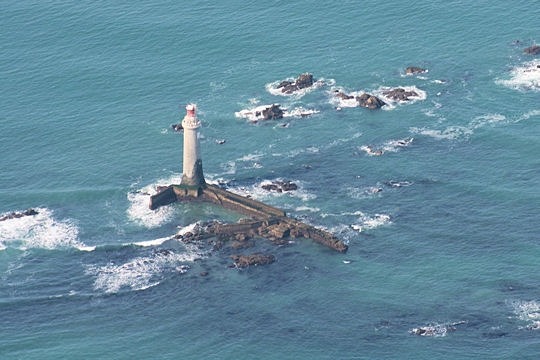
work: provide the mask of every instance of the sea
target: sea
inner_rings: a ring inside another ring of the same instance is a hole
[[[323,1],[318,0],[134,1],[3,0],[0,23],[0,359],[540,359],[540,56],[523,51],[540,42],[540,4],[537,0]],[[236,222],[242,215],[204,203],[176,203],[150,211],[149,198],[160,185],[179,184],[182,175],[183,135],[171,127],[183,120],[186,104],[195,104],[200,122],[200,149],[206,181],[285,210],[289,216],[331,232],[349,245],[347,253],[339,253],[307,239],[292,239],[282,246],[262,238],[240,253],[273,254],[273,264],[240,268],[233,265],[231,250],[178,241],[175,237],[211,221]],[[376,95],[387,104],[377,111],[357,106],[356,101],[337,98],[336,93]],[[316,80],[312,86],[286,95],[278,86],[308,72]],[[282,119],[261,120],[256,111],[274,103],[286,111]],[[262,185],[278,181],[292,181],[298,189],[281,192],[263,190]],[[400,87],[411,94],[408,99],[394,100],[384,93]],[[420,67],[425,71],[407,75],[408,66]]]

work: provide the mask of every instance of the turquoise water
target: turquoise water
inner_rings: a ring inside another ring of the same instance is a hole
[[[2,359],[100,358],[105,359],[245,359],[394,359],[398,358],[507,359],[536,359],[540,350],[539,208],[540,142],[540,57],[523,54],[523,49],[538,41],[540,7],[529,1],[426,2],[416,3],[362,1],[319,2],[311,1],[231,2],[153,1],[140,5],[129,2],[4,1],[0,15],[0,92],[1,100],[0,216],[34,207],[39,215],[0,222],[0,355]],[[168,238],[202,220],[236,221],[237,215],[208,205],[174,204],[153,212],[147,209],[148,195],[157,185],[180,181],[182,165],[182,136],[170,129],[183,118],[186,103],[196,103],[202,124],[201,149],[206,179],[228,183],[230,190],[262,200],[314,225],[328,229],[350,244],[347,254],[338,254],[301,238],[282,248],[260,239],[254,250],[273,253],[278,261],[271,265],[241,270],[230,268],[230,253],[187,247]],[[380,93],[388,87],[407,87],[420,95],[409,103],[393,103],[379,111],[351,107],[331,96],[333,91]],[[271,102],[280,104],[293,115],[301,111],[312,114],[254,124],[240,114]],[[310,71],[318,81],[314,89],[291,96],[278,96],[273,90],[275,83]],[[296,182],[300,189],[288,194],[266,193],[260,185],[278,178]],[[406,77],[405,68],[412,65],[428,69],[426,73]],[[411,335],[412,329],[431,326],[433,336]],[[382,156],[370,155],[369,148],[382,150]]]

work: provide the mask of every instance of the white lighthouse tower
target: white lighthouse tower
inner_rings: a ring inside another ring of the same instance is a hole
[[[199,196],[203,187],[206,185],[203,173],[201,156],[200,155],[199,136],[198,136],[201,123],[196,116],[196,107],[193,103],[186,106],[187,113],[182,121],[182,126],[184,130],[183,161],[183,172],[181,184],[183,188],[187,189],[188,195],[195,196]]]

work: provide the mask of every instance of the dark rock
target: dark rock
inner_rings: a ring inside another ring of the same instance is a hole
[[[426,69],[414,66],[408,66],[405,71],[407,75],[411,75],[423,73],[427,71]]]
[[[540,54],[540,46],[538,45],[535,45],[528,47],[524,49],[525,54],[536,55]]]
[[[301,89],[307,88],[313,85],[313,75],[308,73],[304,73],[299,76],[295,81],[289,81],[285,80],[278,84],[277,88],[281,88],[282,93],[290,94]]]
[[[386,103],[380,99],[375,96],[374,96],[370,94],[364,93],[361,95],[356,97],[357,103],[358,101],[359,106],[374,110],[374,109],[378,109],[385,105],[386,105]]]
[[[352,99],[355,97],[351,95],[349,95],[341,91],[337,90],[336,90],[334,94],[337,97],[343,100],[347,100]]]
[[[268,191],[275,191],[280,193],[286,191],[284,192],[290,191],[297,190],[298,186],[294,183],[290,181],[283,181],[277,180],[269,184],[265,184],[261,186],[264,189]]]
[[[26,216],[33,216],[39,214],[35,209],[30,208],[22,212],[12,212],[8,214],[1,217],[0,216],[0,221],[3,221],[11,219],[20,218]]]
[[[275,257],[271,254],[267,255],[258,253],[254,254],[246,255],[232,255],[231,257],[233,260],[235,266],[239,268],[245,268],[250,266],[265,265],[273,263],[275,261]]]
[[[409,101],[411,96],[412,97],[418,97],[417,93],[413,91],[406,91],[405,89],[401,88],[397,88],[389,90],[383,92],[383,96],[384,95],[396,101]]]
[[[172,126],[173,130],[179,132],[183,130],[183,127],[181,123],[177,124],[173,124]]]
[[[276,104],[272,104],[270,107],[263,110],[262,111],[263,120],[278,119],[284,118],[283,117],[284,112],[280,107],[280,105]]]

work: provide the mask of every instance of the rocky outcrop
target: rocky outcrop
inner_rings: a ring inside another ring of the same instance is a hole
[[[281,109],[279,104],[273,104],[268,107],[264,109],[262,111],[258,111],[254,114],[259,118],[260,116],[262,120],[280,119],[283,118],[284,113],[285,112]]]
[[[6,215],[0,217],[0,221],[3,221],[11,219],[19,218],[27,216],[33,216],[39,214],[39,212],[31,208],[21,212],[12,212]]]
[[[367,93],[363,93],[362,95],[356,97],[356,99],[360,107],[364,107],[373,110],[381,108],[382,106],[386,105],[386,103],[377,97],[373,95]]]
[[[364,107],[373,110],[378,109],[387,104],[377,97],[368,93],[364,93],[356,97],[352,95],[347,94],[339,90],[335,90],[333,95],[342,100],[348,100],[355,99],[359,107]]]
[[[185,196],[174,191],[181,185],[172,185],[163,188],[161,192],[152,196],[150,205],[152,209],[175,200],[198,201],[207,201],[231,210],[246,214],[251,217],[232,224],[226,224],[214,221],[199,227],[191,232],[179,235],[174,238],[186,243],[195,243],[206,239],[212,242],[213,247],[217,250],[226,246],[240,248],[250,247],[250,241],[258,237],[268,239],[275,244],[281,245],[288,244],[290,238],[306,238],[340,252],[346,252],[348,248],[346,244],[329,232],[304,223],[293,218],[287,217],[285,212],[261,202],[235,194],[211,184],[206,184],[201,189],[203,194],[199,197]],[[283,182],[285,187],[293,187],[293,183]]]
[[[282,90],[280,92],[287,94],[291,94],[299,90],[310,87],[314,84],[313,75],[308,73],[304,73],[299,76],[296,80],[292,81],[285,80],[278,84],[277,88]]]
[[[235,266],[239,268],[245,268],[251,266],[265,265],[273,263],[275,259],[274,255],[268,254],[254,253],[256,254],[244,255],[232,255],[231,257],[233,261]]]
[[[347,94],[339,90],[335,90],[334,95],[339,98],[343,100],[347,100],[354,99],[354,96],[350,95]]]
[[[416,74],[425,73],[427,70],[423,68],[414,66],[410,66],[405,69],[405,73],[408,75],[414,75]]]
[[[535,45],[528,47],[524,49],[525,54],[536,55],[540,54],[540,46],[538,45]]]
[[[286,181],[276,180],[269,184],[264,184],[260,187],[268,191],[274,191],[279,193],[296,190],[298,189],[298,186],[294,183],[290,181]]]
[[[408,91],[402,88],[394,88],[394,89],[383,91],[383,95],[395,101],[407,101],[411,100],[410,97],[416,97],[420,96],[414,91]]]

